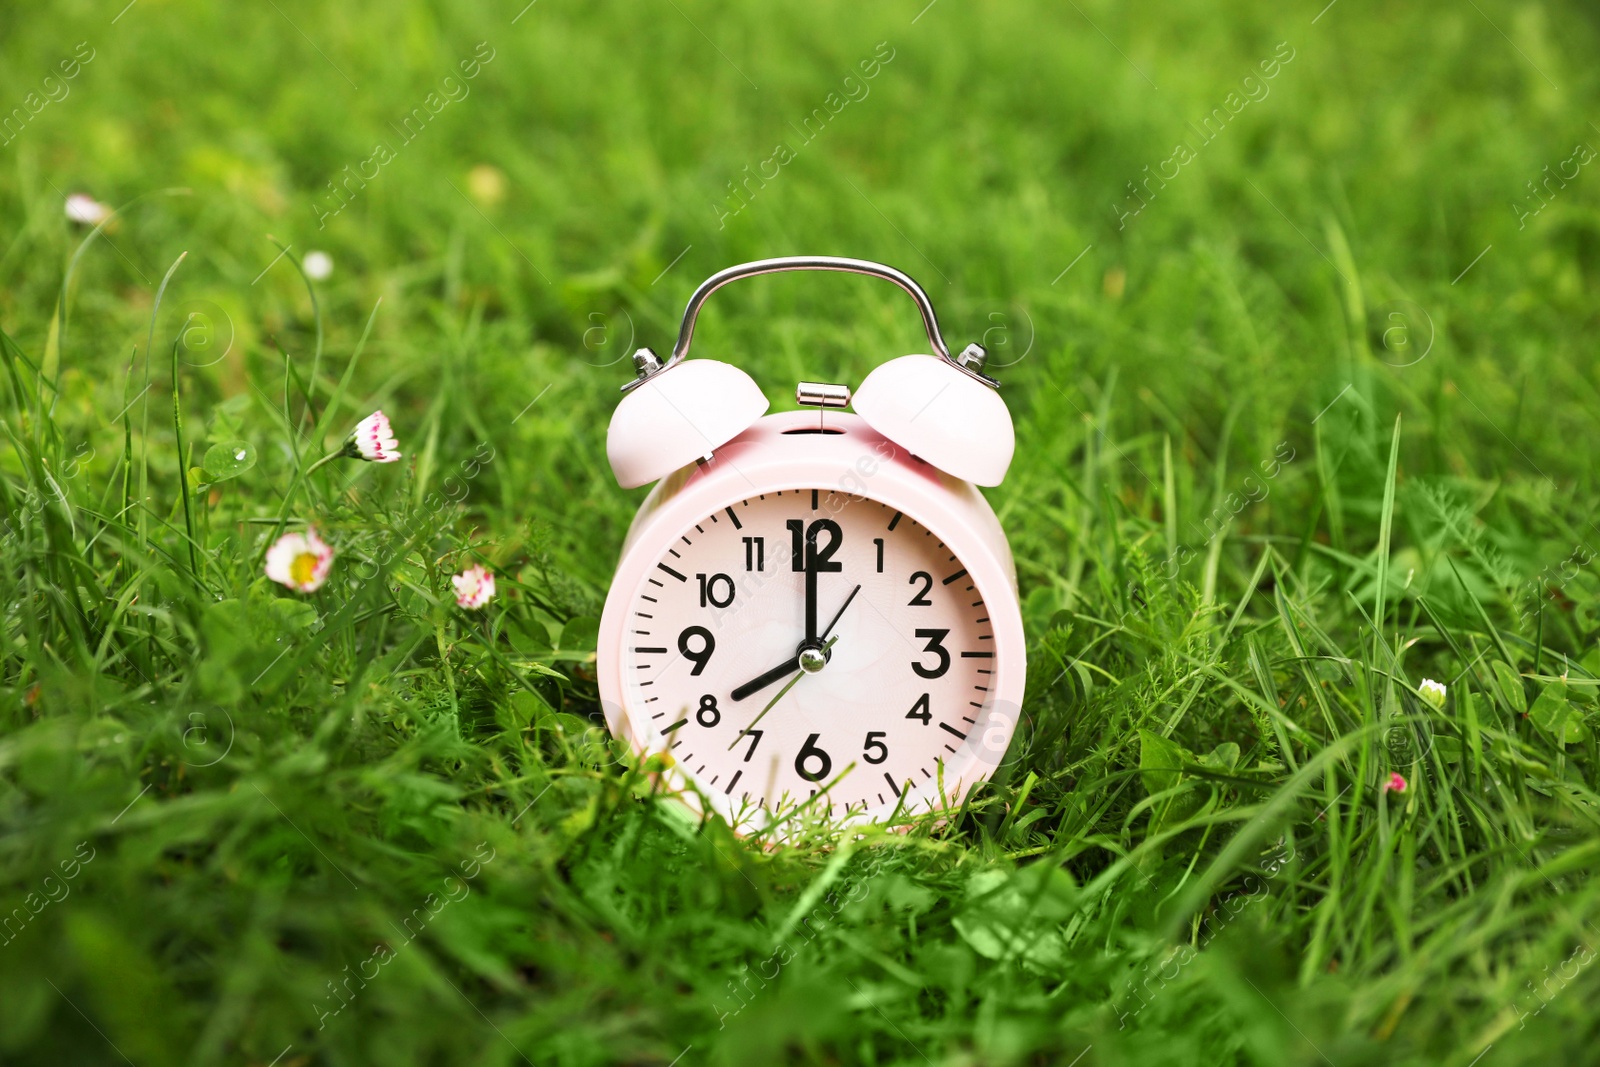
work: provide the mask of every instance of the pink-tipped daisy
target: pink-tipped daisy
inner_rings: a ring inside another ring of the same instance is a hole
[[[113,209],[80,192],[67,196],[64,207],[66,217],[72,222],[92,226],[102,223],[111,215]]]
[[[343,454],[376,463],[386,463],[398,461],[403,455],[398,450],[398,441],[393,432],[389,418],[379,409],[360,421],[346,442]]]
[[[303,533],[293,532],[284,534],[267,552],[264,569],[267,577],[295,591],[306,593],[314,592],[324,584],[332,565],[334,550],[321,540],[314,528],[309,528]]]
[[[481,609],[495,593],[495,580],[493,574],[482,566],[476,564],[451,578],[456,594],[457,606],[471,610]]]
[[[1387,779],[1381,787],[1380,791],[1385,793],[1390,792],[1403,793],[1408,789],[1408,784],[1405,778],[1397,772],[1391,772]]]

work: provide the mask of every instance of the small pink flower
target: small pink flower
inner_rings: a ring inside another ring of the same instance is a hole
[[[111,208],[82,193],[74,193],[67,197],[64,207],[66,217],[72,222],[92,226],[97,225],[106,220],[113,213]]]
[[[495,579],[492,573],[480,565],[475,564],[452,578],[458,606],[471,610],[481,609],[495,593]]]
[[[1387,779],[1381,787],[1380,792],[1386,793],[1388,792],[1403,793],[1407,790],[1408,784],[1405,778],[1397,772],[1391,772]]]
[[[345,454],[371,462],[386,463],[398,461],[403,455],[398,450],[398,441],[393,432],[389,418],[379,409],[359,422],[345,444]]]
[[[267,577],[293,590],[305,593],[314,592],[324,584],[332,565],[334,550],[321,540],[314,528],[308,528],[304,534],[295,532],[286,533],[268,550],[265,560],[265,573]]]

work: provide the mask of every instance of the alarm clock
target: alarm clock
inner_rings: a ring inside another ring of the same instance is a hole
[[[731,266],[707,279],[690,298],[668,360],[643,347],[608,428],[607,455],[621,488],[654,484],[628,530],[600,624],[595,668],[607,726],[697,815],[719,814],[740,833],[754,833],[810,812],[846,824],[953,808],[1001,763],[1017,726],[1025,679],[1025,647],[1013,558],[997,517],[977,487],[999,485],[1015,451],[1013,424],[978,344],[951,356],[926,293],[905,273],[884,264],[837,257],[784,257]],[[698,312],[712,292],[735,280],[783,271],[842,271],[884,279],[906,291],[916,303],[933,353],[900,356],[877,365],[854,391],[834,383],[797,383],[798,411],[768,414],[769,400],[749,375],[730,363],[688,356]]]

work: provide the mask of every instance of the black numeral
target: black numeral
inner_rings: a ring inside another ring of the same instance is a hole
[[[709,728],[717,726],[720,722],[721,715],[714,695],[707,694],[702,696],[696,714],[696,721],[703,727]]]
[[[679,653],[696,664],[691,671],[692,677],[701,674],[711,657],[715,647],[715,639],[706,628],[698,626],[690,626],[682,631],[678,640]],[[700,638],[700,648],[690,648],[690,638]]]
[[[889,754],[887,747],[880,739],[888,735],[884,732],[869,732],[866,736],[863,752],[863,757],[869,764],[881,764],[888,758]],[[872,753],[875,749],[878,753],[875,758]]]
[[[830,519],[815,520],[807,526],[801,519],[787,520],[786,525],[791,534],[792,560],[792,571],[814,570],[819,573],[842,571],[842,563],[832,562],[832,556],[842,544],[842,533],[838,524]],[[829,536],[826,544],[819,543],[819,535],[825,533]]]
[[[933,583],[932,577],[928,572],[918,571],[910,577],[909,584],[916,585],[919,581],[923,583],[922,589],[914,595],[912,599],[908,602],[910,606],[931,606],[931,602],[927,597]]]
[[[934,679],[941,677],[947,672],[951,661],[949,653],[941,643],[950,631],[946,629],[933,629],[916,629],[915,636],[928,639],[923,651],[934,653],[938,659],[937,665],[932,668],[925,667],[920,661],[913,661],[912,666],[915,672],[923,678]]]
[[[742,538],[745,549],[745,557],[746,571],[764,571],[764,537],[756,536],[747,536]]]
[[[881,538],[874,538],[874,543],[876,547],[876,569],[877,573],[882,573],[884,569],[884,540]]]
[[[812,568],[819,572],[842,572],[842,563],[832,561],[832,556],[842,545],[842,532],[837,522],[829,518],[813,521],[807,531],[808,549],[816,554]],[[820,544],[818,535],[825,532],[830,535],[827,545]]]
[[[743,762],[749,762],[753,756],[755,750],[763,735],[763,731],[759,730],[746,730],[745,732],[751,739],[750,747],[745,756]]]
[[[829,754],[815,746],[820,734],[812,733],[808,737],[796,757],[794,765],[797,774],[806,781],[815,782],[826,778],[831,771],[832,763]],[[808,771],[806,766],[807,760],[816,760],[821,764],[815,772]]]
[[[931,720],[930,701],[930,694],[924,693],[916,702],[911,710],[906,714],[905,718],[919,720],[925,726],[929,725]]]
[[[720,573],[709,576],[703,573],[697,573],[700,590],[700,606],[705,608],[708,604],[718,608],[727,608],[735,599],[735,586],[730,576]],[[723,591],[719,595],[719,582]]]

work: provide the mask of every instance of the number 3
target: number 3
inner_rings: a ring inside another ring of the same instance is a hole
[[[938,658],[937,665],[932,668],[924,667],[920,661],[912,661],[913,670],[921,677],[931,679],[942,677],[948,670],[950,663],[950,655],[941,642],[949,633],[948,629],[929,629],[916,629],[915,636],[928,639],[923,651],[934,653]]]

